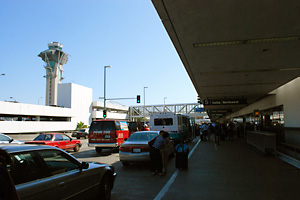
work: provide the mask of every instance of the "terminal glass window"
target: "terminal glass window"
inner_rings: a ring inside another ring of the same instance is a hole
[[[272,125],[275,126],[279,126],[284,124],[284,116],[283,111],[276,111],[270,116],[271,122],[272,120]]]

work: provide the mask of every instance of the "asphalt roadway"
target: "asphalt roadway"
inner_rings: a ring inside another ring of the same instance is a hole
[[[122,167],[120,161],[114,164],[119,172],[118,179],[112,192],[112,200],[127,199],[141,199],[186,200],[194,199],[199,200],[300,200],[300,169],[297,168],[281,160],[275,155],[263,156],[247,146],[245,138],[236,138],[232,140],[221,141],[220,146],[216,146],[213,140],[207,141],[200,141],[198,136],[194,141],[188,144],[191,151],[189,157],[189,166],[188,170],[182,170],[175,169],[174,163],[175,159],[170,160],[167,177],[151,177],[150,173],[147,166],[139,165],[126,168]],[[89,157],[95,150],[89,150],[81,153],[89,155],[84,157]],[[124,177],[124,181],[120,181],[122,173]],[[134,188],[128,189],[130,185],[134,185]],[[117,154],[112,155],[117,157]]]

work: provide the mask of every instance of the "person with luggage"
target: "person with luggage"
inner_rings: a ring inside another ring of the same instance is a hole
[[[160,133],[159,135],[155,137],[153,145],[150,148],[150,154],[151,170],[153,175],[157,175],[163,176],[162,169],[162,156],[160,150],[166,143],[166,141],[163,137],[163,135],[164,131],[160,131]]]

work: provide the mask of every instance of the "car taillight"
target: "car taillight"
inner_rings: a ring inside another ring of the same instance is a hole
[[[121,147],[120,146],[119,151],[126,152],[131,152],[131,148],[129,147]]]

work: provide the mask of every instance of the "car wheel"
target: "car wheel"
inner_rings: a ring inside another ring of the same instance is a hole
[[[99,199],[108,200],[110,199],[112,187],[112,183],[111,176],[108,174],[107,174],[103,176],[100,187],[99,194]]]
[[[97,153],[101,153],[102,152],[102,148],[98,147],[96,147],[96,151]]]
[[[84,139],[87,139],[87,135],[86,136],[85,134]]]
[[[80,139],[80,137],[75,137],[78,139]]]
[[[122,160],[122,165],[125,166],[129,166],[129,163],[127,162],[123,162]]]
[[[74,152],[78,152],[80,149],[80,147],[77,143],[74,148]]]

